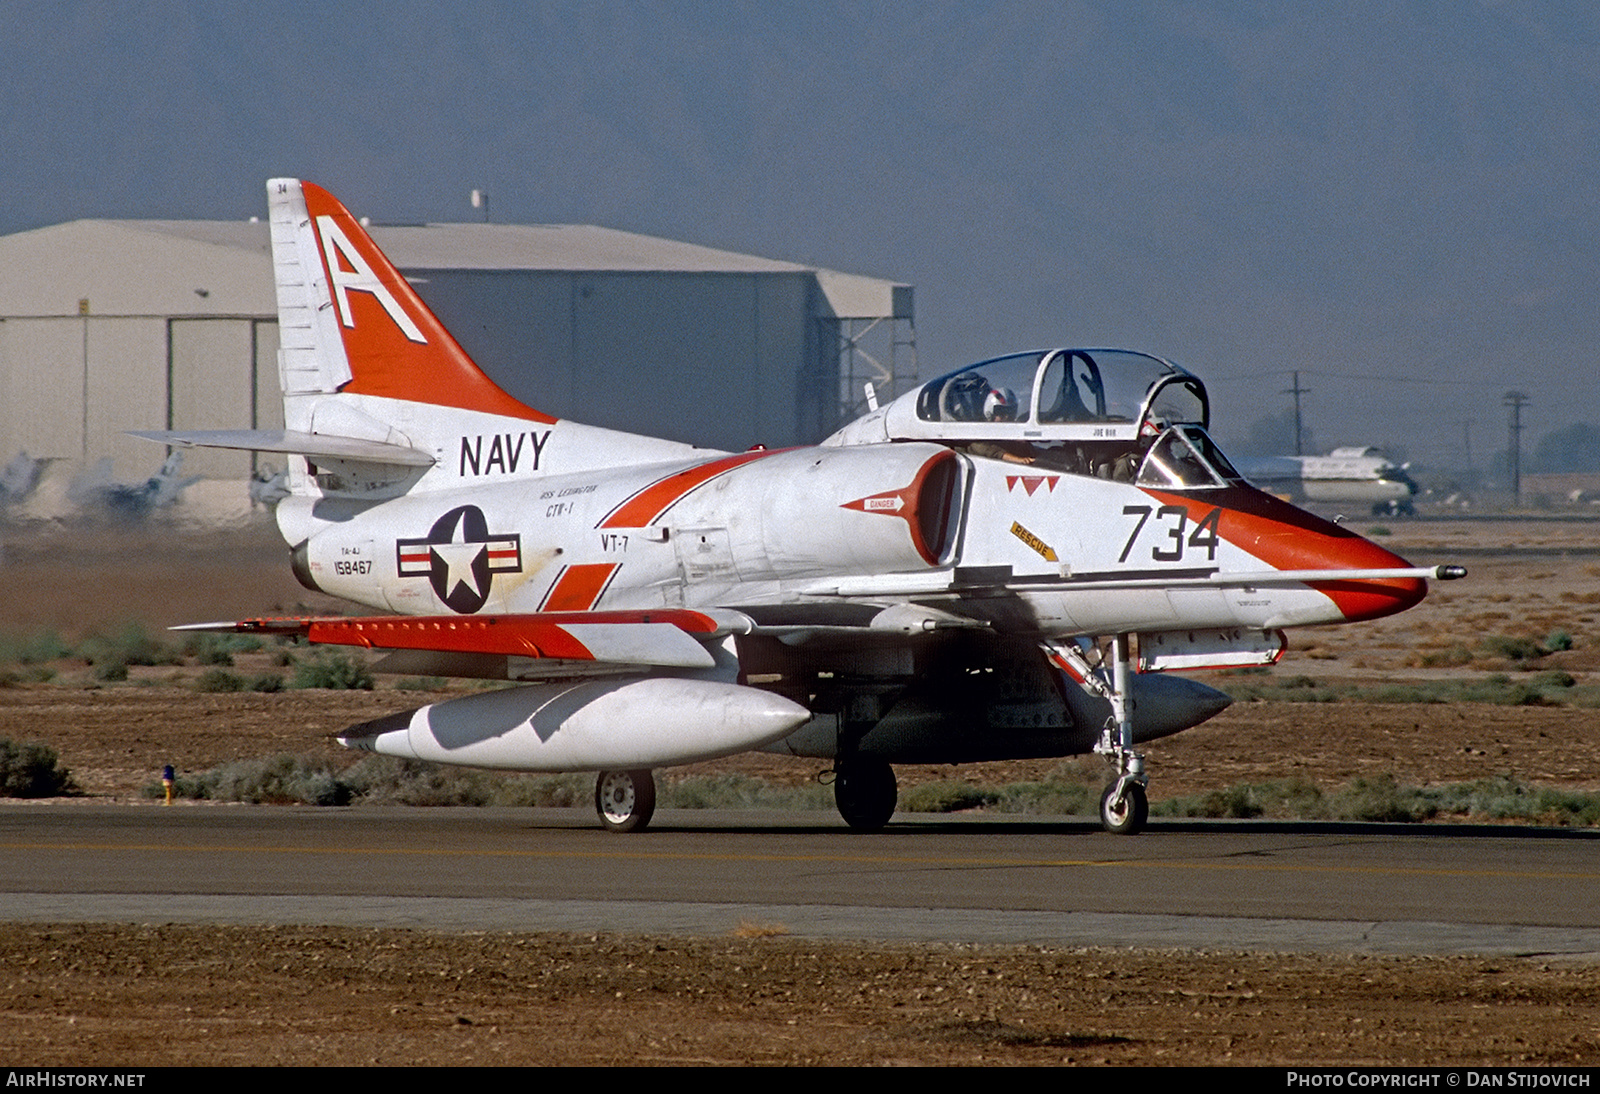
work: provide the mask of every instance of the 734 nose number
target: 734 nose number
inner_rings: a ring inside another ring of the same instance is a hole
[[[1150,557],[1157,562],[1178,562],[1184,559],[1186,550],[1205,550],[1207,561],[1215,561],[1219,540],[1220,508],[1214,508],[1190,528],[1188,511],[1184,506],[1170,505],[1157,508],[1145,505],[1130,505],[1123,508],[1124,516],[1134,516],[1138,519],[1121,552],[1118,563],[1126,562],[1148,524],[1157,541],[1150,549]]]

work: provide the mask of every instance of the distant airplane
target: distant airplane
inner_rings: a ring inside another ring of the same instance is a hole
[[[1238,461],[1245,478],[1265,491],[1286,496],[1291,500],[1325,504],[1353,504],[1370,505],[1373,516],[1414,514],[1413,498],[1419,488],[1407,473],[1409,464],[1396,465],[1381,448],[1353,446],[1336,448],[1328,456],[1281,456]]]
[[[182,453],[175,451],[167,456],[159,470],[143,482],[127,484],[114,481],[111,459],[103,458],[90,470],[73,481],[68,490],[69,499],[82,507],[97,509],[103,514],[130,521],[142,519],[154,510],[174,505],[187,487],[200,480],[202,476],[182,476]]]
[[[757,749],[832,760],[838,810],[854,829],[881,829],[897,805],[893,763],[949,763],[1101,752],[1115,768],[1100,807],[1108,831],[1138,832],[1148,813],[1142,743],[1199,724],[1231,703],[1223,692],[1161,670],[1272,664],[1284,651],[1284,627],[1374,619],[1418,604],[1430,579],[1462,577],[1460,567],[1415,567],[1379,546],[1249,486],[1208,437],[1209,400],[1200,378],[1157,357],[1121,350],[1046,350],[993,359],[937,378],[862,417],[816,447],[724,453],[562,421],[515,401],[483,375],[339,201],[313,184],[282,178],[268,183],[286,430],[140,434],[158,442],[287,453],[289,494],[275,508],[295,573],[305,585],[395,614],[197,625],[389,650],[380,671],[511,679],[517,686],[455,698],[349,728],[341,739],[353,748],[437,762],[531,771],[597,771],[595,806],[608,829],[643,829],[655,808],[653,769]],[[649,393],[592,391],[590,398],[649,398]]]
[[[0,508],[21,504],[30,496],[38,486],[44,470],[53,459],[30,457],[25,450],[19,452],[0,472]]]

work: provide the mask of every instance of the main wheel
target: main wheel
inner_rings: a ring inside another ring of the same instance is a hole
[[[647,770],[635,771],[603,771],[598,775],[595,793],[595,806],[600,819],[606,829],[617,832],[630,832],[643,830],[652,818],[656,802],[655,786],[651,772]]]
[[[1135,835],[1144,828],[1148,818],[1148,802],[1144,787],[1137,783],[1129,782],[1119,801],[1117,797],[1118,783],[1109,784],[1103,793],[1100,805],[1100,814],[1103,826],[1110,833],[1123,835]]]
[[[894,813],[897,800],[897,782],[891,766],[886,762],[873,758],[856,757],[837,766],[834,784],[836,804],[841,815],[852,830],[873,833],[882,829]]]

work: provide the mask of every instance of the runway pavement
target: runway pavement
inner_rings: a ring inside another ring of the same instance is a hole
[[[1600,832],[1532,828],[1227,822],[1156,822],[1139,838],[1114,838],[1079,820],[914,817],[873,836],[852,834],[827,814],[663,810],[648,833],[621,836],[601,831],[587,810],[105,806],[54,804],[0,806],[0,921],[218,922],[719,935],[749,922],[803,936],[880,940],[1408,953],[1548,954],[1600,960]]]

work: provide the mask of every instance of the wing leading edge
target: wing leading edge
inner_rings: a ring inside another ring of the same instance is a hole
[[[708,645],[734,633],[749,633],[754,624],[740,613],[669,609],[658,611],[616,611],[458,616],[285,617],[187,625],[173,630],[241,633],[301,637],[312,643],[452,655],[481,655],[567,663],[574,674],[628,667],[710,669],[717,663]]]

